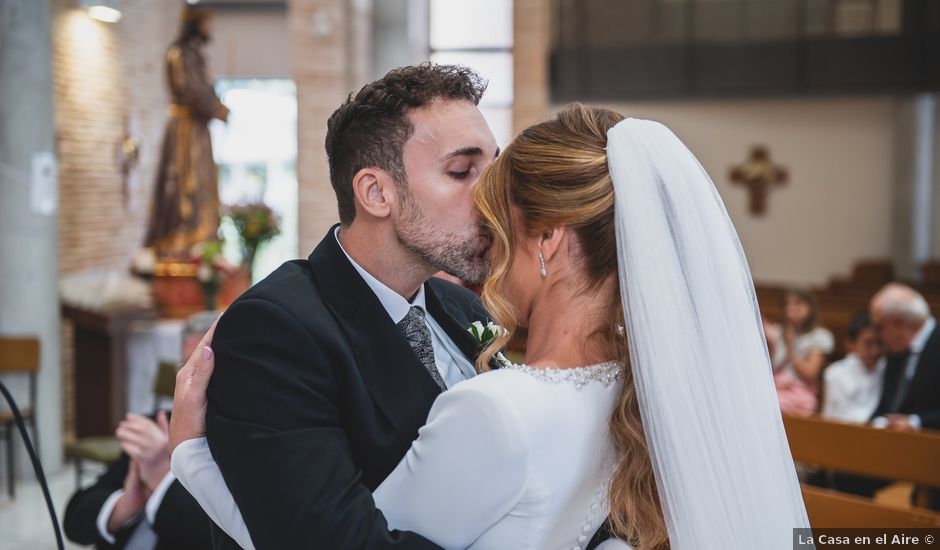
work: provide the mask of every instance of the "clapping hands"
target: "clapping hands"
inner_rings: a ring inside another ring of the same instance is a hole
[[[153,491],[169,471],[170,467],[170,457],[168,448],[169,423],[165,411],[159,411],[156,417],[156,422],[140,415],[130,414],[119,425],[116,431],[116,435],[120,442],[122,450],[130,456],[133,470],[135,462],[139,473],[140,482],[146,487],[149,493]]]
[[[156,417],[156,422],[140,415],[130,414],[118,426],[116,434],[122,449],[130,458],[127,475],[125,477],[122,494],[115,505],[108,519],[107,526],[109,532],[115,533],[136,517],[143,511],[150,496],[169,471],[168,433],[169,425],[165,412],[159,411]]]

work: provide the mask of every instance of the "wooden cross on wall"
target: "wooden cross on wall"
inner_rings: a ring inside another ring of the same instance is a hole
[[[749,158],[744,164],[732,168],[730,175],[731,181],[735,184],[746,186],[750,196],[750,212],[756,216],[763,216],[767,210],[767,198],[771,188],[784,185],[789,177],[786,168],[774,165],[771,160],[767,148],[763,146],[754,146],[751,151]]]

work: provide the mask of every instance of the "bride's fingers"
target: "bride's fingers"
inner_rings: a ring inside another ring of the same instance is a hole
[[[170,454],[183,441],[203,436],[205,429],[206,390],[214,367],[214,354],[210,346],[218,318],[212,324],[186,363],[177,374],[173,405],[173,412],[169,424],[169,450]]]
[[[220,318],[221,318],[221,313],[212,323],[200,342],[197,348],[204,346],[210,346],[213,338],[215,329]]]
[[[176,377],[176,388],[178,389],[182,383],[192,376],[194,371],[197,367],[201,358],[203,357],[203,348],[211,346],[212,340],[216,326],[221,315],[212,322],[209,328],[195,348],[186,362],[179,370]],[[176,394],[174,393],[174,401]]]
[[[187,382],[192,386],[192,391],[200,391],[204,393],[214,368],[214,353],[211,347],[207,346],[202,346],[204,347],[200,350],[201,360],[196,363],[190,376]]]

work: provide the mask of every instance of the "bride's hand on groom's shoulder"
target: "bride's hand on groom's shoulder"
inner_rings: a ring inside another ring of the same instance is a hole
[[[169,435],[169,452],[171,456],[177,446],[184,441],[204,436],[207,401],[206,390],[214,368],[214,353],[210,346],[218,318],[212,324],[185,364],[177,373],[173,402],[173,413],[170,420]]]

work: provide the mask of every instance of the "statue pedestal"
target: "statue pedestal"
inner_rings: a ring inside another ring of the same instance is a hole
[[[178,319],[184,319],[194,314],[208,309],[201,283],[197,277],[197,264],[181,262],[159,262],[154,270],[153,281],[153,292],[156,303],[164,317]],[[250,287],[251,281],[250,269],[245,264],[226,273],[218,286],[215,307],[219,311],[223,310]]]

